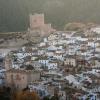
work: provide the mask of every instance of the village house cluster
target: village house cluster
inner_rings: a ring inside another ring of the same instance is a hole
[[[3,85],[11,87],[17,90],[20,90],[24,88],[29,87],[30,91],[34,91],[42,98],[45,96],[50,96],[50,97],[54,95],[56,90],[59,95],[60,100],[69,100],[69,98],[72,98],[72,100],[100,100],[100,26],[94,27],[90,29],[83,31],[78,32],[74,31],[56,31],[52,29],[50,24],[44,24],[44,15],[36,14],[34,15],[36,16],[30,15],[30,24],[29,33],[26,35],[31,37],[27,37],[32,40],[33,39],[31,35],[38,32],[39,33],[44,37],[38,44],[33,44],[31,40],[31,42],[24,45],[17,50],[13,50],[9,52],[9,53],[5,55],[1,54],[0,57],[0,83],[1,87]],[[44,36],[45,33],[50,33],[51,31],[51,34]]]
[[[9,54],[4,57],[4,61],[2,57],[0,58],[0,62],[3,62],[5,69],[1,69],[0,72],[0,84],[6,84],[6,85],[15,87],[17,89],[21,89],[26,87],[29,86],[31,91],[34,90],[42,97],[42,96],[53,95],[54,93],[54,89],[57,88],[59,89],[59,94],[63,94],[62,98],[68,98],[69,94],[65,91],[70,91],[68,90],[72,89],[72,92],[70,92],[71,97],[74,98],[86,100],[86,98],[92,98],[88,100],[99,100],[98,98],[100,91],[100,27],[95,27],[97,28],[92,28],[89,30],[85,32],[79,32],[69,31],[63,32],[65,31],[59,31],[55,32],[44,38],[43,39],[40,43],[36,44],[31,44],[27,46],[24,46],[17,50],[9,52]],[[68,88],[67,90],[65,89]]]

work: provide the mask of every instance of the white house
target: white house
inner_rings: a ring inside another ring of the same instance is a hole
[[[98,52],[100,52],[100,47],[97,47],[94,49]]]
[[[44,42],[48,42],[48,39],[46,38],[44,38]]]
[[[91,28],[91,31],[97,33],[99,33],[100,35],[100,26],[98,27]]]
[[[57,49],[57,47],[52,45],[47,48],[49,52],[50,51],[56,51]]]
[[[50,57],[54,56],[54,52],[52,51],[47,51],[46,54],[46,56]]]
[[[38,62],[41,64],[44,64],[42,65],[47,66],[49,62],[49,60],[47,58],[43,57],[44,58],[40,58]]]
[[[51,34],[48,38],[49,41],[57,39],[57,35],[55,34]]]
[[[48,44],[51,45],[57,45],[58,43],[58,41],[56,40],[51,40],[53,41],[49,41]]]
[[[44,50],[38,50],[38,55],[42,55],[46,53],[46,51]]]
[[[32,64],[36,70],[40,70],[41,69],[41,65],[38,61],[34,61]]]
[[[88,41],[88,46],[92,46],[93,48],[95,46],[95,42],[93,41]]]
[[[65,58],[64,63],[66,65],[71,65],[75,67],[76,65],[76,61],[75,56],[69,55],[68,54]]]
[[[63,60],[62,61],[64,60],[63,53],[61,53],[55,52],[53,57],[54,57],[59,60]]]
[[[49,61],[48,66],[48,70],[53,70],[57,69],[57,64],[58,66],[57,62]]]
[[[46,43],[45,42],[42,42],[38,45],[41,46],[39,47],[46,46]]]
[[[95,47],[96,47],[100,46],[100,40],[96,40],[98,41],[95,41]]]

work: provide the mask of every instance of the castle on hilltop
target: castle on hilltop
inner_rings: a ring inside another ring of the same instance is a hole
[[[49,34],[50,33],[54,32],[56,30],[51,27],[51,24],[45,24],[44,18],[44,14],[33,14],[35,15],[30,14],[30,22],[29,33],[32,35],[37,35],[44,36]]]

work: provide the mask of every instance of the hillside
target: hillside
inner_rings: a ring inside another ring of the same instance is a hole
[[[73,22],[89,22],[100,23],[100,12],[99,14],[100,6],[100,0],[0,0],[0,32],[17,31],[22,31],[27,30],[27,29],[29,25],[29,14],[32,13],[45,13],[45,18],[47,23],[48,22],[52,23],[53,26],[58,29],[63,29],[63,27],[66,23]]]

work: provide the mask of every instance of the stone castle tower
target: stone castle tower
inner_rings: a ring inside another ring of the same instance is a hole
[[[32,15],[31,13],[30,18],[30,28],[31,30],[36,29],[38,29],[44,26],[45,25],[44,22],[44,14],[38,14]]]
[[[47,35],[52,32],[55,31],[51,26],[51,24],[45,24],[44,18],[44,14],[33,14],[35,15],[30,14],[30,25],[29,30],[28,30],[31,37],[35,35],[37,36],[38,35],[43,36]]]

